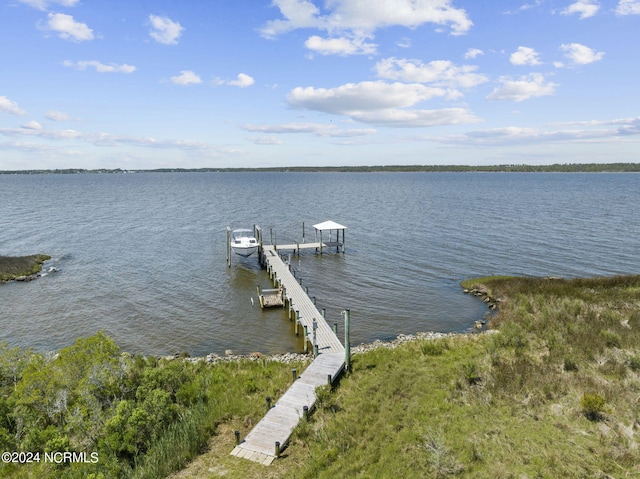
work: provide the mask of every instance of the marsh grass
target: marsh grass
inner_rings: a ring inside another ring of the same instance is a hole
[[[43,262],[50,259],[50,256],[42,254],[38,254],[36,255],[18,257],[0,256],[0,282],[11,280],[21,276],[27,276],[41,272]]]
[[[474,477],[483,478],[540,477],[640,477],[638,441],[640,370],[640,276],[593,279],[567,280],[532,278],[482,278],[482,286],[503,301],[490,326],[499,333],[449,339],[445,343],[418,341],[393,350],[381,349],[354,358],[354,372],[340,383],[333,401],[341,406],[337,413],[320,407],[299,440],[309,449],[309,458],[298,477]]]

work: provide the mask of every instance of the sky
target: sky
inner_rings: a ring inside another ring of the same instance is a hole
[[[124,169],[376,165],[479,165],[640,162],[640,0],[186,0],[182,1],[0,0],[0,170],[75,168],[119,168]]]

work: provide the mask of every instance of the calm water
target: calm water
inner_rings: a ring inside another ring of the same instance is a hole
[[[328,321],[342,323],[340,310],[351,309],[353,344],[420,331],[465,331],[486,312],[482,303],[461,293],[459,281],[468,277],[493,274],[586,276],[640,273],[640,176],[633,174],[405,173],[166,173],[115,175],[0,175],[0,255],[22,255],[44,252],[54,257],[47,265],[61,270],[32,282],[0,285],[0,341],[50,351],[71,344],[75,338],[104,330],[125,350],[150,354],[186,352],[196,356],[231,349],[238,353],[299,351],[301,347],[283,310],[264,310],[251,305],[257,286],[271,287],[265,272],[259,269],[255,256],[245,259],[234,255],[232,267],[227,269],[225,257],[225,227],[263,226],[267,241],[272,234],[279,243],[300,240],[304,221],[307,239],[314,239],[312,224],[330,219],[347,226],[345,255],[304,253],[293,263],[320,308],[326,308]]]

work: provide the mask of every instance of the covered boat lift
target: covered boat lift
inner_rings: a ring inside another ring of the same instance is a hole
[[[318,232],[319,234],[319,238],[320,252],[322,253],[323,246],[336,246],[336,251],[344,253],[345,249],[345,230],[348,228],[333,221],[329,220],[324,222],[313,225],[316,233],[316,242],[318,242]],[[325,238],[327,230],[329,233],[329,240],[325,242],[323,239],[323,232],[325,232]],[[336,231],[336,236],[335,241],[333,241],[333,231]],[[340,232],[342,232],[342,241],[340,241]]]

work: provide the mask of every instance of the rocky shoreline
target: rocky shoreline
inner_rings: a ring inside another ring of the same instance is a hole
[[[51,256],[44,254],[38,254],[34,255],[17,257],[4,256],[0,256],[0,284],[16,281],[21,282],[27,282],[57,271],[56,267],[50,267],[47,272],[42,273],[42,266],[44,262],[51,259]]]
[[[189,362],[196,363],[205,362],[210,364],[236,362],[237,361],[259,361],[259,360],[280,362],[287,364],[302,362],[310,363],[314,359],[311,353],[306,354],[302,353],[287,353],[271,355],[267,355],[259,352],[255,352],[248,354],[234,354],[232,350],[227,350],[224,355],[212,353],[203,357],[188,357],[178,354],[161,357],[161,359],[170,360],[182,359]],[[470,333],[449,333],[427,332],[419,332],[414,334],[400,334],[396,338],[389,340],[376,340],[370,343],[363,343],[351,347],[351,353],[354,355],[366,353],[379,348],[384,348],[393,349],[406,343],[418,340],[434,340],[449,337],[454,337],[463,336]]]

